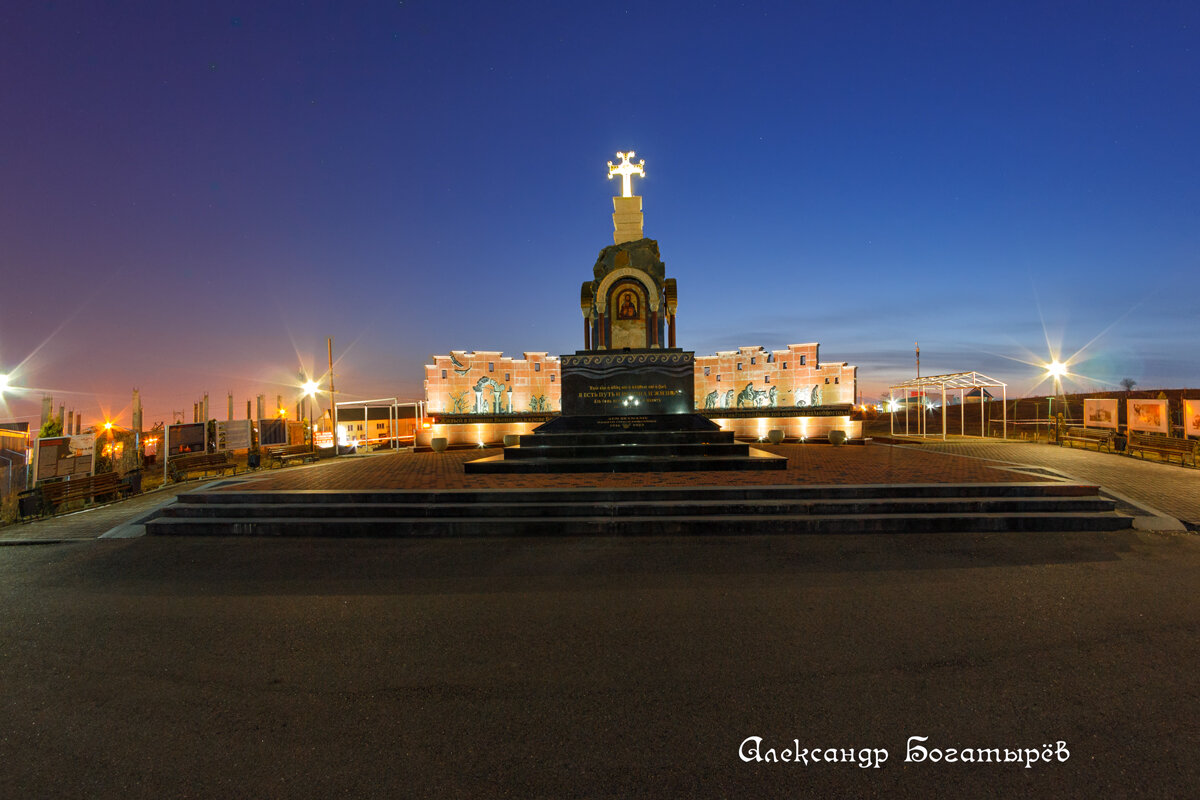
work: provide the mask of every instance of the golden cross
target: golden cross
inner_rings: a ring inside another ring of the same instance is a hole
[[[626,153],[619,152],[615,155],[622,160],[620,164],[616,166],[610,160],[608,164],[609,172],[607,177],[611,180],[616,175],[620,175],[622,179],[622,197],[632,197],[631,177],[636,174],[640,177],[645,177],[644,166],[644,159],[635,164],[631,163],[630,159],[636,155],[633,150]]]

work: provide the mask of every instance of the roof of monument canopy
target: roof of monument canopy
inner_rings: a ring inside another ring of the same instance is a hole
[[[938,375],[927,376],[892,385],[890,389],[936,389],[940,390],[961,389],[974,389],[980,387],[1006,387],[1007,384],[978,372],[971,371]]]

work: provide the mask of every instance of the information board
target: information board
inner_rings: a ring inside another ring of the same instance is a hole
[[[54,478],[91,475],[94,467],[95,436],[91,434],[82,434],[77,436],[51,437],[39,439],[37,443],[36,468],[36,481]]]
[[[1128,399],[1127,404],[1127,428],[1132,431],[1168,433],[1167,400],[1149,399]]]
[[[244,420],[216,421],[216,451],[237,450],[248,450],[251,445],[251,420]]]
[[[271,419],[259,419],[259,444],[264,447],[274,445],[284,445],[288,444],[286,423],[283,419],[273,418]]]
[[[168,426],[167,432],[170,457],[183,453],[205,453],[206,439],[206,430],[207,424],[203,422],[174,424]]]
[[[1118,429],[1118,399],[1088,398],[1084,400],[1084,427]]]

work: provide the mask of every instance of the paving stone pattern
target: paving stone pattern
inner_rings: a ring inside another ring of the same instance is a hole
[[[913,483],[1006,482],[1037,480],[1005,470],[993,468],[975,459],[897,447],[808,445],[761,446],[762,450],[788,456],[788,468],[783,471],[704,471],[665,473],[582,473],[555,475],[465,475],[462,462],[499,453],[499,449],[456,450],[443,453],[404,453],[342,459],[309,467],[280,470],[237,485],[226,487],[221,491],[258,490],[359,489],[562,488],[599,487]]]
[[[762,449],[789,457],[787,471],[731,473],[726,471],[646,474],[588,473],[565,475],[464,475],[461,462],[500,452],[496,449],[461,450],[444,453],[391,453],[340,459],[313,465],[263,471],[220,490],[229,491],[247,490],[485,488],[522,488],[656,486],[1005,482],[1041,480],[1038,476],[1009,471],[1010,465],[1040,467],[1115,491],[1184,521],[1194,528],[1200,525],[1200,470],[1076,448],[1072,449],[1040,444],[966,439],[947,442],[931,441],[895,446],[761,445]],[[175,495],[211,483],[207,480],[176,485],[88,511],[0,528],[0,543],[83,540],[96,538],[118,525],[138,519]]]
[[[1200,469],[1143,460],[1139,458],[1087,449],[1021,442],[1000,442],[970,439],[947,442],[927,442],[914,446],[924,452],[933,452],[984,459],[994,462],[1007,462],[1049,468],[1082,482],[1093,483],[1128,496],[1133,500],[1147,504],[1194,527],[1200,524]],[[910,447],[897,447],[911,451]]]
[[[13,524],[0,528],[0,543],[44,542],[95,539],[113,528],[148,514],[156,507],[169,501],[181,492],[188,491],[210,482],[206,480],[173,484],[123,500],[64,514],[59,516]]]

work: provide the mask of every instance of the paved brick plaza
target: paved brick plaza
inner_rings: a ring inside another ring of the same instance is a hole
[[[292,468],[263,474],[261,478],[224,489],[229,492],[251,487],[256,490],[357,489],[555,488],[593,487],[830,484],[1007,482],[1036,480],[1040,478],[990,466],[977,459],[897,447],[808,445],[761,446],[766,451],[788,456],[787,471],[705,471],[666,473],[586,473],[551,475],[465,475],[462,462],[500,453],[498,449],[457,450],[444,453],[406,453],[347,458],[303,468]]]
[[[1092,483],[1184,521],[1194,529],[1200,526],[1200,470],[1151,462],[1088,450],[1063,448],[1039,444],[967,439],[944,443],[933,440],[914,445],[879,445],[832,447],[828,445],[761,445],[762,449],[789,457],[787,471],[745,472],[695,472],[654,474],[464,475],[461,462],[499,452],[494,449],[459,450],[446,453],[388,453],[362,457],[348,457],[315,465],[252,473],[223,491],[247,490],[489,488],[507,488],[734,485],[1011,482],[1053,479],[1016,469],[1044,468],[1081,482]],[[159,491],[97,509],[0,529],[0,541],[46,541],[94,538],[123,523],[136,520],[180,492],[194,490],[215,478],[173,485]]]

